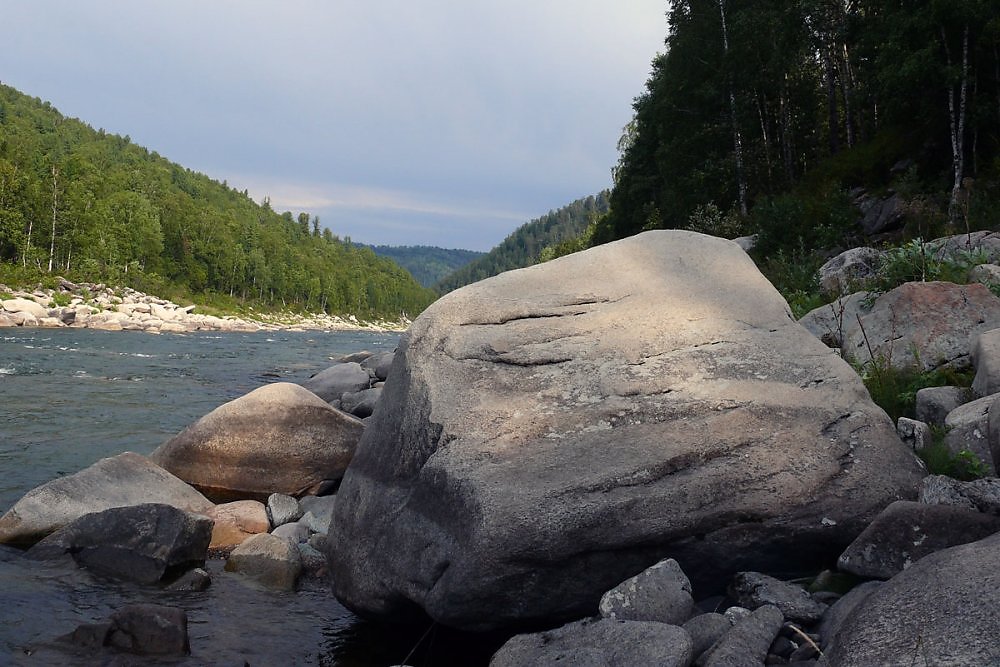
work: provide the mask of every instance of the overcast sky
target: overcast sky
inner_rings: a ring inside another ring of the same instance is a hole
[[[275,210],[308,211],[339,235],[361,242],[397,245],[421,244],[487,250],[525,221],[609,186],[617,141],[666,35],[666,0],[171,0],[4,0],[0,52],[0,80],[98,128],[124,135],[175,162],[250,192],[257,201],[268,195]]]

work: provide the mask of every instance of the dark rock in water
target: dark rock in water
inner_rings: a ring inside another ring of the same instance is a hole
[[[414,322],[398,351],[389,383],[338,493],[328,554],[335,593],[350,608],[369,617],[405,616],[419,608],[444,625],[479,630],[593,614],[603,592],[668,556],[678,561],[700,595],[712,595],[734,572],[814,573],[831,553],[839,553],[889,501],[914,497],[923,472],[917,458],[905,449],[885,413],[873,403],[854,370],[792,320],[787,305],[737,244],[689,232],[659,230],[469,285],[438,300]]]
[[[266,533],[253,536],[235,548],[227,560],[225,567],[226,572],[236,572],[249,577],[265,586],[281,590],[294,590],[296,581],[302,570],[301,556],[297,547],[288,540]]]
[[[395,356],[395,352],[385,352],[376,354],[361,362],[361,366],[367,370],[371,371],[378,380],[383,381],[387,379],[389,371]]]
[[[164,504],[148,504],[112,509],[85,515],[49,536],[27,551],[27,557],[41,560],[58,559],[68,555],[79,565],[106,576],[144,583],[157,583],[169,571],[178,571],[204,563],[212,531],[212,521],[206,517],[189,513]]]
[[[645,570],[639,574],[621,583],[602,597],[599,606],[601,615],[606,618],[640,621],[655,621],[679,626],[688,620],[694,607],[690,582],[674,559],[667,559]]]
[[[296,495],[325,480],[339,478],[350,461],[364,428],[362,422],[333,408],[312,393],[294,383],[276,383],[261,387],[212,411],[155,450],[150,458],[218,502],[251,498],[263,502],[273,493]]]
[[[301,383],[301,385],[325,401],[340,400],[343,394],[360,391],[371,387],[371,377],[366,369],[356,362],[349,362],[336,364],[320,372]]]
[[[9,543],[21,546],[29,546],[59,528],[86,514],[111,508],[149,503],[163,503],[196,513],[203,513],[213,506],[212,502],[186,483],[143,456],[132,452],[126,452],[117,456],[103,459],[80,472],[53,480],[30,491],[13,506],[0,520],[0,543]]]
[[[165,590],[178,592],[185,591],[192,591],[197,592],[206,590],[211,584],[211,577],[208,572],[201,568],[193,568],[185,573],[172,583],[165,587]]]
[[[345,393],[341,400],[341,410],[362,419],[373,414],[376,405],[383,391],[381,388],[372,388],[357,392]]]
[[[759,608],[751,613],[748,617],[740,621],[700,657],[699,664],[705,667],[737,667],[745,665],[757,665],[763,663],[771,645],[781,629],[784,619],[780,611],[774,606],[768,605]]]
[[[930,505],[916,502],[898,501],[886,508],[855,540],[841,555],[838,562],[839,569],[865,578],[889,579],[927,555],[946,548],[978,540],[1000,531],[1000,516],[995,516],[964,508],[947,505]]]
[[[678,627],[656,622],[628,621],[603,619],[578,621],[550,631],[516,636],[503,645],[490,661],[490,667],[515,667],[551,665],[564,665],[576,667],[593,667],[655,665],[659,667],[687,667],[693,658],[691,640],[685,631]]]
[[[1000,615],[1000,534],[979,541],[943,550],[925,557],[884,584],[861,602],[844,622],[819,663],[830,667],[850,665],[1000,665],[1000,644],[997,640],[997,619]]]
[[[778,608],[786,619],[805,624],[811,624],[819,621],[826,609],[826,605],[815,602],[803,588],[760,573],[752,572],[741,572],[735,576],[729,588],[729,595],[742,606],[753,610],[768,604]]]
[[[157,656],[184,656],[190,653],[186,611],[182,609],[152,604],[134,604],[125,606],[113,613],[108,622],[81,625],[62,640],[93,653],[106,653],[103,648],[110,648],[138,655]],[[135,664],[109,657],[100,664]]]

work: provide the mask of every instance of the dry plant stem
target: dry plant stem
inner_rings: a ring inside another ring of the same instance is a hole
[[[823,653],[819,646],[815,642],[811,637],[797,626],[790,623],[788,627],[801,637],[810,645],[814,648],[819,656],[822,657]]]

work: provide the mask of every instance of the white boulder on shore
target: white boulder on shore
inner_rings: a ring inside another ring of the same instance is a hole
[[[194,312],[196,305],[183,306],[130,288],[113,289],[102,284],[75,284],[60,278],[60,287],[56,289],[37,289],[31,292],[14,290],[0,284],[0,294],[9,293],[14,297],[0,301],[0,328],[17,326],[54,328],[67,327],[115,331],[130,330],[151,333],[184,333],[198,331],[244,332],[285,329],[292,330],[330,330],[363,329],[380,331],[397,330],[408,326],[409,321],[368,323],[361,323],[352,315],[345,318],[324,314],[306,316],[286,314],[276,317],[262,313],[254,320],[231,316],[220,317]]]

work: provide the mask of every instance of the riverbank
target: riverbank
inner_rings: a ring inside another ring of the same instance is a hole
[[[252,311],[250,316],[223,315],[219,316],[197,312],[198,305],[181,306],[170,301],[126,287],[110,287],[104,284],[74,283],[61,278],[56,289],[38,288],[32,290],[14,289],[0,284],[0,327],[87,328],[111,331],[140,331],[148,333],[184,333],[198,331],[237,332],[272,331],[364,331],[383,332],[402,331],[409,327],[410,321],[404,318],[397,321],[364,321],[353,315],[340,316],[323,313],[306,315],[291,312],[269,313]]]

